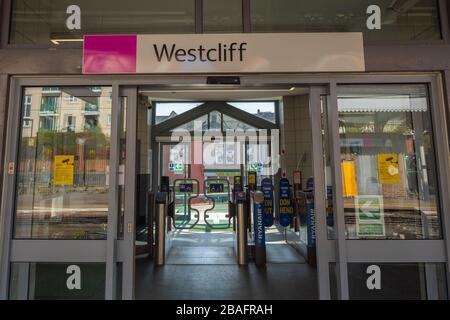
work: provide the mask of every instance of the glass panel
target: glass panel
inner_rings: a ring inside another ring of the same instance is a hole
[[[149,194],[152,189],[151,179],[153,178],[151,173],[153,168],[151,161],[152,155],[152,142],[150,138],[151,128],[152,111],[147,102],[143,100],[144,96],[139,95],[137,110],[137,135],[136,166],[136,182],[137,186],[136,191],[136,214],[135,229],[136,249],[137,255],[148,252],[152,249],[153,240],[152,239],[153,235],[152,228],[153,225],[151,217],[153,214],[152,208],[154,193]]]
[[[228,205],[230,188],[229,181],[235,175],[240,175],[240,166],[236,165],[234,144],[221,143],[217,142],[211,143],[195,141],[190,144],[171,145],[171,163],[167,163],[167,145],[162,146],[166,149],[163,153],[164,167],[169,168],[162,172],[169,176],[169,180],[173,183],[177,179],[181,179],[175,183],[176,207],[175,205],[176,227],[196,231],[205,231],[209,232],[214,229],[228,229]],[[197,163],[191,162],[188,167],[186,163],[191,149],[191,161],[196,156],[200,155]],[[184,185],[194,183],[195,187],[193,192],[187,191]],[[183,173],[191,179],[186,180],[182,179]]]
[[[242,0],[229,0],[225,1],[221,0],[204,0],[203,3],[204,26],[204,31],[209,33],[220,32],[226,33],[231,32],[243,32],[242,17]]]
[[[240,130],[257,129],[245,123],[233,118],[223,114],[223,129],[224,131],[229,130]]]
[[[392,42],[402,40],[428,40],[441,39],[438,8],[437,0],[394,1],[390,0],[348,0],[344,1],[328,0],[307,1],[289,0],[252,0],[251,5],[251,11],[252,31],[257,32],[363,32],[365,40],[369,42]],[[366,23],[370,16],[366,13],[369,6],[376,5],[381,9],[381,30],[369,30]]]
[[[229,104],[241,110],[249,113],[255,116],[257,116],[267,121],[274,123],[276,123],[275,102],[226,102]]]
[[[126,137],[127,127],[126,123],[127,109],[127,97],[121,97],[120,108],[120,128],[119,126],[120,133],[119,137],[120,141],[119,158],[118,190],[118,203],[119,207],[118,210],[119,214],[118,229],[118,239],[124,239],[125,203],[125,179],[126,169],[125,171],[126,163]]]
[[[362,85],[358,86],[341,86],[339,90],[338,103],[344,202],[347,239],[441,239],[441,234],[438,188],[436,178],[437,172],[434,154],[433,133],[427,89],[426,85]]]
[[[221,130],[221,113],[217,111],[214,111],[209,114],[209,129],[212,130]]]
[[[40,112],[43,113],[56,113],[57,111],[58,96],[42,96],[41,101],[41,107]]]
[[[246,145],[247,155],[246,172],[257,172],[257,185],[260,185],[263,178],[273,176],[269,170],[269,169],[272,164],[270,160],[270,154],[271,156],[269,140],[268,144],[262,143],[258,143],[254,141],[249,141]]]
[[[106,239],[107,216],[108,212],[109,166],[111,127],[107,125],[107,120],[111,113],[110,87],[102,87],[101,91],[95,92],[89,87],[62,87],[55,96],[49,97],[43,88],[36,87],[24,89],[24,96],[32,96],[31,112],[27,118],[31,125],[22,127],[19,152],[17,200],[15,214],[14,237],[22,239]],[[84,113],[84,103],[94,103],[98,101],[99,111],[94,120]],[[80,103],[75,105],[62,97],[66,95],[76,96]],[[68,117],[73,117],[71,127],[68,131],[67,122]],[[43,108],[51,111],[52,115],[42,113]],[[24,104],[23,115],[27,111]],[[47,108],[50,104],[57,107]],[[81,119],[84,121],[73,121],[74,119]]]
[[[171,131],[181,130],[194,131],[194,128],[197,128],[197,130],[202,129],[200,130],[204,131],[208,129],[208,116],[206,115],[203,116],[195,120],[188,122],[178,127]]]
[[[10,293],[9,296],[10,300],[103,300],[105,297],[105,264],[95,263],[11,263]]]
[[[440,263],[426,263],[384,264],[368,264],[350,263],[348,265],[349,295],[350,299],[359,299],[406,300],[447,299],[446,278],[445,265]]]
[[[156,110],[155,124],[158,124],[175,117],[181,114],[191,110],[201,105],[203,103],[199,102],[158,102],[155,104]]]
[[[161,150],[161,157],[162,161],[161,168],[161,176],[169,176],[170,185],[173,186],[174,181],[178,179],[183,179],[188,177],[188,160],[190,156],[189,153],[190,146],[187,144],[181,144],[177,145],[171,144],[163,144]]]
[[[230,228],[229,212],[229,204],[231,191],[228,180],[224,179],[214,179],[208,178],[205,182],[204,196],[205,195],[204,203],[197,207],[197,208],[201,214],[203,210],[204,221],[213,229],[225,229]],[[198,208],[202,206],[204,208]]]
[[[95,103],[90,102],[86,102],[85,105],[85,112],[88,113],[95,113],[99,111],[98,101],[93,102]]]
[[[174,184],[174,204],[175,208],[174,217],[174,222],[175,228],[182,229],[187,229],[192,228],[199,222],[200,218],[200,214],[199,210],[195,208],[198,201],[202,201],[199,198],[199,185],[196,180],[186,179],[176,180]]]
[[[334,225],[333,202],[333,189],[334,183],[332,171],[329,136],[328,123],[328,96],[321,96],[322,127],[322,144],[324,156],[325,175],[326,197],[326,212],[327,234],[328,239],[334,239]]]
[[[106,34],[191,33],[195,33],[195,0],[129,0],[125,2],[121,1],[99,0],[94,1],[86,0],[71,1],[67,0],[14,0],[13,4],[10,43],[17,44],[59,44],[76,41],[81,42],[84,34]],[[81,23],[78,26],[77,13]]]

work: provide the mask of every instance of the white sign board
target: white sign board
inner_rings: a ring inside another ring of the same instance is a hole
[[[256,33],[252,34],[202,34],[180,35],[101,35],[85,36],[84,49],[83,74],[137,73],[141,74],[150,73],[164,74],[169,73],[261,73],[310,72],[361,72],[365,71],[363,40],[362,33],[283,33],[271,34]]]

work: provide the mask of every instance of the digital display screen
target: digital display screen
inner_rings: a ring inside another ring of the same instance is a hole
[[[188,193],[192,193],[194,188],[194,185],[190,183],[191,184],[180,184],[179,186],[180,192]]]
[[[224,192],[224,184],[210,184],[209,187],[209,192],[212,193],[220,193]]]

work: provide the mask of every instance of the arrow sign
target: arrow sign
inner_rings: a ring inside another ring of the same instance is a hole
[[[360,212],[364,215],[369,219],[380,219],[380,208],[374,209],[373,208],[373,200],[369,200],[369,201],[364,202],[360,208]],[[366,217],[360,217],[363,219]]]
[[[385,225],[383,207],[383,196],[356,196],[355,199],[356,230],[357,237],[367,238],[366,237],[385,237]]]

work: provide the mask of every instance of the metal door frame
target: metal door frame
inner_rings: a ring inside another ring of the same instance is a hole
[[[443,240],[346,240],[343,216],[342,178],[339,162],[332,161],[332,172],[335,184],[333,202],[336,220],[335,227],[336,240],[328,240],[321,227],[325,226],[322,215],[316,215],[318,273],[319,299],[329,299],[330,286],[327,262],[338,262],[337,274],[338,298],[348,300],[347,262],[367,263],[376,262],[382,263],[423,262],[446,263],[447,279],[447,289],[450,295],[450,267],[448,261],[450,254],[450,198],[443,196],[450,188],[450,156],[448,134],[445,113],[444,91],[441,73],[385,73],[292,75],[258,74],[241,76],[241,86],[225,87],[231,90],[248,86],[253,87],[302,86],[309,85],[311,89],[310,106],[313,133],[320,127],[320,114],[316,114],[324,87],[330,103],[329,126],[332,159],[340,159],[337,102],[337,85],[345,84],[427,84],[429,88],[434,134],[438,184],[440,194],[441,222],[443,234]],[[17,162],[21,117],[22,89],[28,86],[113,86],[112,139],[117,139],[118,125],[118,107],[121,94],[128,96],[127,128],[136,128],[137,86],[145,85],[160,89],[173,89],[175,84],[197,89],[200,83],[206,83],[204,75],[162,76],[119,76],[11,77],[6,136],[3,187],[0,222],[1,259],[0,264],[0,299],[8,299],[10,262],[95,262],[106,263],[106,299],[114,299],[115,293],[113,282],[115,278],[116,262],[123,262],[122,298],[131,300],[134,296],[134,219],[130,212],[134,211],[136,190],[135,179],[136,165],[130,162],[126,169],[126,197],[127,223],[132,223],[132,233],[122,241],[114,237],[114,223],[117,227],[117,206],[112,199],[117,186],[110,187],[109,215],[107,240],[74,240],[64,241],[42,240],[12,240],[12,233],[16,180],[16,173],[8,174],[8,164]],[[323,150],[313,149],[313,158],[316,164],[314,171],[317,186],[323,183],[323,166],[319,165]],[[127,130],[127,159],[133,159],[136,148],[136,130]],[[111,166],[117,166],[117,148],[112,147],[110,162]],[[322,188],[317,187],[316,199],[325,199]],[[318,206],[317,211],[324,208],[320,200],[316,202]],[[313,140],[321,136],[313,134]]]

